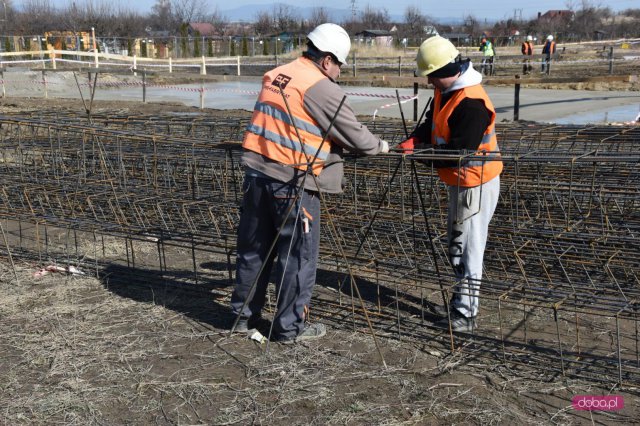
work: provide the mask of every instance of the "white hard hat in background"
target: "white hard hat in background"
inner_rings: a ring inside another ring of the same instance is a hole
[[[438,36],[433,36],[424,41],[419,48],[416,59],[418,68],[416,72],[418,76],[426,76],[450,63],[459,55],[459,51],[455,47],[448,39]]]
[[[547,40],[552,41],[553,41],[554,37],[552,35],[548,35],[547,38]]]
[[[527,41],[532,41],[533,39],[534,38],[530,35],[529,34],[526,38]]]
[[[315,46],[319,51],[332,53],[341,64],[347,65],[347,59],[350,50],[351,44],[349,36],[345,30],[341,26],[331,23],[326,23],[318,26],[311,31],[307,37]]]

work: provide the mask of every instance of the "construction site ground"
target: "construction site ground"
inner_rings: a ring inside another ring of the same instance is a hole
[[[350,319],[351,303],[346,294],[341,295],[342,307],[336,310],[335,276],[320,274],[314,297],[330,327],[326,337],[316,342],[292,345],[258,342],[243,335],[228,336],[231,318],[228,302],[230,291],[226,259],[213,256],[199,261],[212,279],[198,286],[167,285],[165,280],[127,283],[126,275],[116,280],[93,278],[90,270],[79,276],[57,271],[33,276],[55,259],[15,259],[15,269],[5,258],[0,265],[0,417],[3,424],[437,424],[639,424],[640,415],[640,391],[637,387],[613,388],[597,382],[568,378],[524,366],[514,368],[470,351],[451,351],[446,334],[430,340],[400,339],[389,329],[378,330],[378,343],[387,365],[382,364],[376,345],[366,328],[355,327]],[[195,112],[199,109],[172,103],[101,101],[94,104],[95,111],[134,115]],[[80,100],[15,99],[0,100],[0,113],[15,113],[55,108],[85,112]],[[623,395],[625,408],[617,411],[577,411],[571,406],[573,396],[582,395]],[[175,250],[167,255],[167,270],[188,269],[189,255]],[[123,246],[106,243],[107,256],[121,261],[126,255]],[[249,115],[247,111],[209,110],[210,115],[224,117]],[[138,263],[153,265],[154,251],[141,248]],[[481,316],[487,324],[496,316],[491,306],[484,306]],[[49,238],[64,244],[66,230],[51,231]],[[16,223],[2,221],[7,233],[15,232]],[[595,332],[582,337],[584,341],[603,339]]]

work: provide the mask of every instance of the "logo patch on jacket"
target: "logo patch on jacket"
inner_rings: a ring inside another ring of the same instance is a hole
[[[272,85],[279,87],[283,90],[286,88],[287,84],[291,81],[291,77],[287,76],[283,74],[280,74],[273,80]]]

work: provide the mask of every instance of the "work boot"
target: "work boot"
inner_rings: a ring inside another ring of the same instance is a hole
[[[469,333],[473,332],[476,328],[476,317],[466,317],[458,311],[452,308],[450,314],[451,324],[451,330],[454,332],[462,332]],[[449,330],[449,319],[450,318],[446,317],[441,320],[437,321],[434,325],[439,328]]]
[[[246,333],[252,329],[257,329],[261,331],[269,328],[269,321],[262,318],[260,314],[259,314],[248,317],[241,316],[239,320],[234,331],[236,333]]]
[[[305,328],[297,336],[288,338],[277,339],[278,342],[285,344],[289,344],[298,343],[304,341],[316,340],[326,335],[326,326],[321,323],[315,323],[313,324],[305,324]]]

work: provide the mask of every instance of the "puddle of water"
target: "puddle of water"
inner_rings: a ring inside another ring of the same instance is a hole
[[[584,113],[558,118],[555,122],[561,124],[598,124],[615,122],[617,123],[634,121],[640,113],[640,105],[627,105],[609,109],[605,111],[600,111],[588,113]]]

